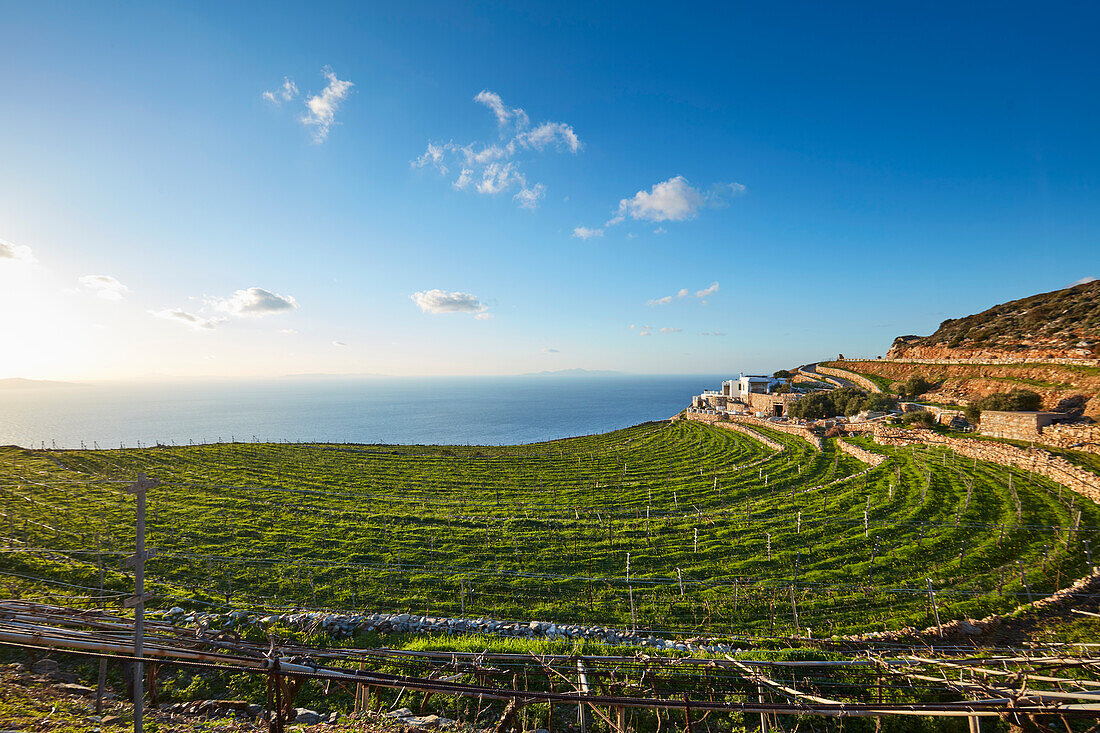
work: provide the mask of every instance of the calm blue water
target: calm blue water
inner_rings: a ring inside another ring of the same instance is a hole
[[[136,444],[206,442],[221,440],[304,441],[421,444],[513,444],[602,432],[673,415],[688,405],[692,394],[720,385],[720,376],[550,376],[449,378],[291,378],[257,381],[103,384],[69,387],[8,388],[0,390],[0,444],[75,448],[81,445],[107,447]]]

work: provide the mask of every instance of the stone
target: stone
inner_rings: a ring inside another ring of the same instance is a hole
[[[57,661],[49,659],[42,659],[31,665],[31,672],[37,675],[51,675],[57,673],[60,668]]]
[[[296,724],[313,725],[322,722],[323,719],[321,715],[315,711],[303,708],[295,708],[295,715],[292,722]]]
[[[56,686],[58,690],[70,694],[85,696],[95,695],[95,690],[86,686],[74,683],[64,683]]]

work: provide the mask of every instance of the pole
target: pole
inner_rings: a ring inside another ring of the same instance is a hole
[[[579,658],[576,663],[578,676],[578,685],[580,694],[587,696],[589,689],[585,667]],[[581,733],[586,733],[588,728],[586,710],[584,701],[578,704],[578,728]]]
[[[96,715],[102,715],[106,676],[106,657],[101,657],[99,661],[99,665],[97,685],[96,710]],[[97,562],[99,573],[99,583],[101,611],[105,612],[105,608],[106,604],[104,594],[104,571],[102,555],[102,541],[100,533],[97,532]]]
[[[943,634],[937,607],[931,579],[927,579],[927,587],[930,603],[932,607],[937,628],[937,633],[939,638],[943,639]]]
[[[156,479],[148,479],[144,474],[139,474],[136,482],[127,487],[127,492],[136,495],[135,554],[127,560],[127,564],[132,563],[135,570],[135,595],[124,601],[124,606],[135,608],[134,635],[134,719],[134,733],[143,733],[143,699],[144,693],[142,656],[143,652],[144,616],[144,602],[150,598],[152,594],[146,594],[144,587],[144,562],[153,554],[145,552],[145,533],[146,491],[160,484]]]

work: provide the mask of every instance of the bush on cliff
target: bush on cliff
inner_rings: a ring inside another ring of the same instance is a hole
[[[805,419],[818,419],[842,415],[853,415],[865,410],[887,412],[896,408],[897,400],[893,396],[881,393],[869,394],[859,389],[851,387],[843,387],[827,392],[817,392],[807,396],[790,406],[789,411],[793,417]]]
[[[973,423],[980,422],[981,411],[1036,411],[1041,409],[1041,396],[1032,390],[1015,389],[1008,392],[992,394],[974,401],[965,408],[964,413],[967,419]]]

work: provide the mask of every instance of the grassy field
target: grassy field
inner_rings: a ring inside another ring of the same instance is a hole
[[[1100,508],[1041,478],[989,464],[973,463],[939,450],[894,450],[854,441],[891,459],[873,470],[828,445],[822,453],[790,435],[767,433],[787,449],[778,453],[739,433],[693,422],[649,423],[601,435],[511,447],[237,444],[99,451],[40,451],[0,448],[0,484],[6,552],[0,555],[0,578],[12,592],[82,594],[98,585],[97,557],[105,557],[107,589],[123,595],[132,581],[118,568],[133,546],[133,500],[122,489],[140,471],[161,481],[149,494],[149,544],[160,552],[148,565],[161,605],[227,604],[240,608],[318,607],[371,610],[595,623],[665,632],[717,635],[787,633],[812,627],[816,636],[932,624],[925,579],[932,578],[943,620],[1012,609],[1031,594],[1037,598],[1088,572],[1082,540],[1096,537]]]

